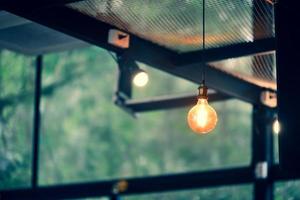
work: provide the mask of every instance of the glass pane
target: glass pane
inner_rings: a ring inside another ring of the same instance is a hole
[[[289,181],[285,182],[280,182],[275,184],[275,200],[295,200],[300,199],[300,189],[299,191],[300,185],[300,181]]]
[[[252,194],[252,186],[250,185],[245,185],[241,186],[229,186],[216,188],[192,190],[190,191],[182,191],[163,193],[155,194],[151,194],[132,196],[124,197],[121,199],[126,200],[184,200],[188,199],[193,200],[211,200],[215,199],[220,200],[251,200],[253,199]]]
[[[236,100],[232,100],[213,104],[219,114],[219,122],[216,129],[212,134],[201,136],[192,133],[187,126],[186,117],[189,108],[150,112],[138,115],[136,119],[114,104],[112,98],[115,91],[116,75],[116,65],[114,61],[104,50],[91,48],[82,50],[46,56],[43,78],[44,87],[52,88],[51,92],[45,93],[42,100],[42,114],[41,169],[41,184],[47,184],[99,180],[123,177],[142,176],[203,170],[245,165],[249,164],[250,159],[251,117],[251,106]],[[161,85],[165,85],[165,79],[158,79]],[[176,79],[171,80],[176,84]]]
[[[0,189],[4,189],[20,187],[25,187],[30,185],[31,167],[31,150],[33,115],[34,76],[35,75],[34,64],[34,59],[31,57],[26,57],[4,50],[0,50],[0,181]]]
[[[276,91],[277,87],[276,78],[276,68],[275,61],[276,57],[274,52],[268,54],[258,55],[245,56],[236,58],[231,58],[223,60],[210,63],[211,66],[216,68],[229,74],[264,88],[268,88]]]

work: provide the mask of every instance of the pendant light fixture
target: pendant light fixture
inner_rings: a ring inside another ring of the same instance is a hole
[[[197,104],[189,110],[188,114],[187,119],[188,124],[192,131],[199,134],[204,134],[208,133],[214,129],[217,123],[217,114],[213,107],[211,107],[208,103],[208,97],[207,93],[208,89],[205,84],[205,63],[204,59],[205,47],[205,0],[203,0],[203,32],[202,36],[203,42],[202,66],[202,82],[200,85],[198,89],[199,91]]]
[[[138,69],[135,73],[134,71],[132,82],[133,82],[135,86],[139,87],[143,87],[146,86],[149,80],[148,74],[143,70],[142,69]]]

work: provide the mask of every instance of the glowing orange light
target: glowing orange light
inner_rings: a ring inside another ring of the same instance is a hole
[[[216,125],[218,120],[216,111],[209,105],[207,99],[203,98],[199,98],[197,104],[193,107],[192,107],[188,113],[187,119],[189,127],[196,133],[204,134],[208,133],[214,129]]]

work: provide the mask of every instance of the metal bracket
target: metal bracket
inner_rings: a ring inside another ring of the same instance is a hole
[[[126,49],[129,48],[130,36],[128,33],[123,32],[119,30],[114,29],[110,29],[108,34],[108,43],[118,47]]]
[[[113,185],[112,192],[114,194],[119,194],[126,191],[128,188],[128,182],[125,180],[121,180],[117,182]]]
[[[114,96],[113,99],[113,101],[115,104],[116,105],[126,112],[131,116],[134,118],[137,118],[137,116],[135,112],[130,108],[126,106],[125,101],[126,103],[126,97],[124,97],[123,93],[117,91]]]
[[[273,108],[277,107],[277,96],[276,92],[271,91],[267,90],[261,92],[260,99],[262,104],[267,106]]]
[[[258,162],[255,167],[255,175],[256,179],[266,179],[268,176],[268,163],[265,161],[261,161],[263,162]]]

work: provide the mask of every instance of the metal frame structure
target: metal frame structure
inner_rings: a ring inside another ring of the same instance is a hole
[[[49,0],[36,4],[36,0],[26,1],[27,6],[15,6],[18,0],[10,1],[6,0],[2,3],[0,3],[0,7],[12,13],[26,18],[80,39],[87,42],[117,53],[125,58],[141,62],[153,67],[171,74],[191,81],[196,83],[200,83],[199,77],[200,73],[198,55],[204,53],[200,50],[193,53],[189,53],[181,54],[135,36],[131,35],[130,44],[130,48],[125,50],[107,43],[108,34],[109,30],[118,28],[87,16],[63,6],[63,1],[56,6],[57,0]],[[265,89],[241,79],[232,76],[218,69],[207,67],[207,86],[220,92],[253,104],[261,104],[260,99],[260,94]],[[253,54],[256,52],[261,53],[275,50],[275,38],[271,38],[260,41],[257,41],[249,44],[245,43],[238,44],[227,47],[215,48],[208,51],[207,59],[210,61],[216,61],[223,58],[245,56]],[[75,0],[64,0],[65,4],[77,1]],[[74,26],[72,22],[76,21],[80,26]],[[226,55],[223,48],[228,48],[225,52],[231,52]]]
[[[36,57],[36,64],[35,85],[34,106],[34,120],[33,128],[34,126],[33,133],[33,140],[32,145],[33,143],[33,147],[32,156],[33,154],[32,161],[32,178],[31,183],[33,188],[35,188],[38,186],[38,182],[39,162],[39,155],[40,127],[40,101],[41,97],[42,77],[42,69],[43,63],[42,56],[40,55]]]
[[[261,92],[266,89],[234,77],[210,66],[207,70],[207,85],[221,93],[214,94],[217,101],[234,97],[253,104],[252,162],[247,166],[237,168],[169,175],[155,176],[140,178],[130,178],[125,180],[129,185],[128,189],[118,195],[119,196],[145,193],[169,191],[250,183],[254,183],[254,199],[261,200],[273,200],[273,182],[293,179],[300,179],[300,172],[290,172],[282,171],[279,166],[273,164],[273,154],[271,124],[274,118],[275,110],[262,105],[260,98]],[[108,31],[114,27],[86,16],[60,5],[81,0],[48,0],[42,1],[32,0],[24,2],[16,0],[5,0],[0,2],[0,8],[76,37],[116,53],[126,58],[142,62],[176,76],[199,83],[199,68],[197,64],[202,51],[180,54],[137,37],[131,35],[131,48],[127,50],[122,50],[107,43]],[[0,191],[0,199],[57,199],[108,196],[112,199],[117,198],[113,193],[113,187],[119,180],[115,180],[52,186],[38,186],[38,154],[40,121],[39,110],[42,64],[42,56],[37,56],[36,77],[33,147],[32,188]],[[208,50],[205,54],[206,61],[214,61],[222,59],[262,53],[275,50],[275,38],[270,38],[249,43],[245,43]],[[135,112],[140,112],[158,109],[178,107],[190,104],[192,96],[182,97],[151,99],[141,102],[130,100],[125,101],[126,106]],[[260,173],[260,165],[266,163],[266,175]],[[76,21],[81,27],[73,26],[72,21]],[[46,10],[51,7],[51,12]]]

